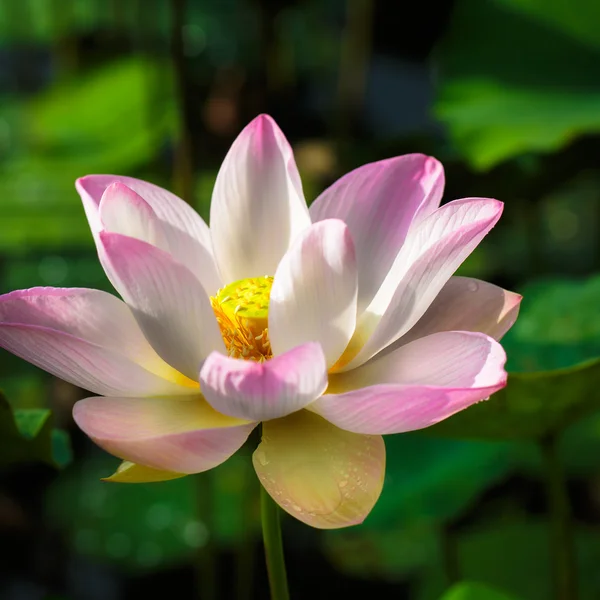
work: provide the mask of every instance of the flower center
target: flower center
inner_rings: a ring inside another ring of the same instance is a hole
[[[271,345],[268,336],[268,309],[273,277],[266,276],[240,280],[230,284],[218,291],[216,295],[210,298],[211,304],[221,331],[229,356],[237,358],[262,362],[272,357]]]

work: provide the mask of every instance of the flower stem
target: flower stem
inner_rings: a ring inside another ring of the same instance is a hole
[[[558,440],[556,435],[551,434],[539,441],[539,443],[546,469],[547,485],[547,494],[549,506],[550,528],[551,539],[550,544],[555,590],[555,599],[560,600],[577,600],[577,584],[576,563],[570,507],[567,488],[558,450]]]
[[[271,600],[289,600],[289,595],[284,555],[280,523],[279,508],[261,485],[261,513],[263,538],[268,575],[271,595]]]

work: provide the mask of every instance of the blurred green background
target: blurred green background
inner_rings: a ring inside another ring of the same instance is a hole
[[[552,598],[557,555],[571,544],[556,537],[556,521],[546,489],[549,471],[563,468],[570,507],[579,599],[600,598],[600,11],[597,0],[463,0],[413,3],[379,0],[0,0],[0,292],[40,285],[110,288],[98,262],[73,180],[88,173],[114,173],[143,178],[177,192],[207,218],[212,186],[220,163],[239,130],[260,111],[272,114],[293,144],[309,202],[340,175],[363,163],[409,152],[431,153],[445,164],[447,185],[444,201],[469,196],[496,197],[506,202],[502,220],[459,272],[484,279],[525,295],[520,319],[505,339],[511,375],[506,391],[428,431],[387,438],[388,470],[381,500],[363,526],[336,532],[319,532],[285,518],[284,531],[292,598],[328,599],[345,595],[417,600],[545,600]],[[5,600],[78,600],[186,598],[251,600],[268,597],[258,522],[258,485],[249,460],[251,445],[212,473],[159,484],[124,486],[101,483],[118,462],[97,449],[72,425],[71,406],[86,394],[3,352],[0,369],[0,482],[0,599]]]

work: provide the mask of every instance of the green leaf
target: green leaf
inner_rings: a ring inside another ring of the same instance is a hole
[[[516,600],[517,597],[511,596],[482,584],[471,582],[463,582],[456,585],[443,595],[441,600]]]
[[[568,9],[559,2],[543,2],[539,0],[458,0],[446,39],[436,49],[440,83],[435,110],[439,118],[445,123],[456,146],[474,168],[485,169],[514,156],[529,152],[552,152],[562,147],[578,135],[600,131],[600,50],[596,29],[599,16],[598,3],[580,1],[576,10]]]
[[[513,466],[514,445],[505,443],[434,439],[411,433],[386,437],[387,463],[385,484],[382,494],[370,515],[361,527],[332,532],[323,538],[327,554],[338,569],[367,577],[376,575],[386,579],[397,579],[431,562],[438,554],[443,524],[462,515],[488,487],[502,479]]]
[[[510,372],[521,371],[529,372],[555,369],[573,366],[600,356],[600,276],[594,276],[585,281],[563,280],[538,281],[527,285],[519,290],[524,298],[518,320],[502,341],[508,356],[507,368]]]
[[[44,409],[18,409],[13,411],[4,396],[0,394],[0,466],[4,467],[15,464],[40,461],[58,467],[64,466],[70,462],[71,455],[69,438],[65,432],[53,429],[51,411]]]
[[[539,373],[510,373],[507,387],[493,395],[490,399],[473,406],[425,430],[426,434],[473,439],[537,439],[551,433],[559,433],[572,424],[600,409],[600,396],[595,392],[600,386],[600,359],[596,359],[575,367]]]
[[[552,565],[549,547],[549,531],[547,523],[531,518],[517,518],[507,516],[457,534],[455,542],[456,559],[460,568],[461,576],[467,581],[476,581],[513,595],[515,599],[546,600],[553,597],[552,588]],[[580,600],[596,600],[600,595],[600,584],[597,567],[600,557],[600,539],[597,528],[588,526],[574,528],[580,595]],[[414,596],[415,600],[439,600],[447,586],[442,560],[424,571],[417,592]]]
[[[5,208],[0,238],[0,249],[16,249],[53,246],[58,248],[94,246],[74,186],[75,179],[90,173],[135,173],[157,156],[164,144],[172,138],[177,124],[177,114],[169,68],[164,64],[132,58],[110,63],[69,81],[57,83],[32,99],[9,107],[11,137],[26,142],[12,151],[0,166],[0,209]]]
[[[385,483],[381,497],[363,527],[385,529],[397,525],[404,526],[412,522],[426,522],[441,523],[460,514],[490,485],[502,479],[511,468],[513,446],[505,443],[439,439],[428,438],[419,433],[386,436],[387,466]]]

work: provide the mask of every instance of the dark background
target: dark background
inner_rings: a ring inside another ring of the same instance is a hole
[[[364,163],[408,152],[431,153],[445,164],[447,185],[444,200],[473,196],[495,197],[505,202],[504,218],[459,271],[525,294],[521,318],[505,340],[511,373],[575,368],[564,389],[577,391],[583,420],[565,419],[560,447],[574,519],[580,598],[600,598],[600,418],[596,411],[599,377],[581,376],[578,366],[600,355],[600,131],[600,4],[594,0],[465,0],[411,3],[383,0],[0,0],[0,292],[41,285],[110,288],[97,259],[73,180],[88,173],[113,173],[139,177],[171,189],[194,205],[206,219],[215,175],[230,144],[244,125],[262,111],[273,115],[293,145],[308,202],[340,175]],[[0,384],[11,406],[18,411],[51,408],[54,416],[37,434],[48,437],[46,450],[0,459],[0,599],[5,600],[76,600],[188,598],[249,600],[268,597],[258,521],[258,487],[249,460],[251,445],[213,473],[160,484],[124,486],[101,483],[118,462],[99,451],[73,425],[69,410],[84,392],[49,377],[7,353],[1,353]],[[484,582],[524,600],[550,599],[552,575],[543,464],[533,436],[489,436],[474,424],[467,434],[449,437],[425,432],[387,438],[388,473],[381,501],[363,526],[337,532],[319,532],[286,518],[284,530],[290,580],[294,599],[358,596],[436,600],[451,583],[464,578]],[[518,413],[525,429],[556,401],[551,392],[529,411]]]

